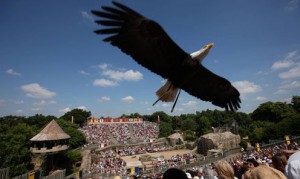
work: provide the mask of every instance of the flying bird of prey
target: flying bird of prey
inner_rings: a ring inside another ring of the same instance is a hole
[[[102,11],[90,11],[95,15],[103,18],[94,22],[109,27],[100,30],[96,30],[95,33],[100,34],[106,34],[110,35],[102,41],[108,42],[121,49],[121,51],[129,55],[138,63],[153,72],[168,80],[156,93],[158,97],[157,101],[153,105],[160,100],[166,102],[174,102],[172,110],[173,111],[179,96],[181,89],[194,96],[204,101],[209,101],[213,104],[227,110],[235,111],[240,107],[239,103],[241,103],[238,90],[233,87],[229,81],[213,73],[207,69],[201,64],[203,60],[207,55],[214,44],[212,43],[205,46],[200,50],[190,54],[181,49],[169,36],[158,23],[145,17],[131,9],[117,2],[112,2],[115,7],[102,6]]]

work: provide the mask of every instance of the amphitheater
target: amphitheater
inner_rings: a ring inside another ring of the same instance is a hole
[[[128,118],[116,119],[100,119],[92,118],[88,120],[87,124],[80,129],[84,134],[88,142],[82,149],[83,159],[81,165],[81,169],[85,174],[89,175],[93,178],[102,177],[114,176],[144,175],[153,175],[161,173],[170,167],[185,168],[193,168],[213,161],[223,157],[223,153],[227,151],[227,155],[238,153],[240,150],[238,143],[240,140],[238,136],[228,132],[215,134],[224,137],[220,138],[216,137],[212,134],[204,136],[194,143],[188,143],[183,140],[182,134],[176,133],[167,138],[158,138],[159,132],[159,123],[144,121],[140,118],[126,119]],[[217,149],[221,151],[222,156],[214,155],[212,159],[204,158],[207,153],[213,152]],[[205,146],[206,154],[202,153],[198,145]],[[228,143],[221,141],[231,141]],[[188,150],[185,146],[190,146]],[[230,140],[226,140],[227,136]]]

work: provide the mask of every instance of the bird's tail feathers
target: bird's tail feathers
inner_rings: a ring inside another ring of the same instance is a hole
[[[180,88],[176,88],[171,82],[172,81],[167,80],[167,81],[161,88],[156,91],[156,94],[161,101],[166,102],[174,102],[179,89]]]

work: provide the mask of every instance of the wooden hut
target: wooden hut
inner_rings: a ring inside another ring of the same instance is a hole
[[[31,149],[32,153],[37,154],[46,154],[57,153],[65,150],[69,148],[68,143],[69,138],[70,140],[70,136],[64,132],[60,126],[59,126],[55,120],[52,120],[44,129],[32,138],[30,139],[31,143]]]

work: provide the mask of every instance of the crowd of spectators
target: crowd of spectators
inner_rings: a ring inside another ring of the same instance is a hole
[[[80,129],[83,133],[85,136],[87,141],[91,144],[103,144],[101,143],[110,144],[111,142],[111,138],[107,132],[105,132],[105,126],[103,125],[89,124],[91,125],[86,125],[84,126]]]
[[[192,178],[217,178],[221,179],[223,178],[230,179],[239,178],[237,179],[260,178],[270,178],[277,179],[275,178],[286,179],[300,178],[300,171],[299,164],[297,164],[298,169],[298,173],[296,178],[294,177],[289,176],[287,167],[288,159],[291,154],[296,152],[300,150],[299,146],[295,141],[289,145],[286,144],[276,145],[272,147],[269,147],[258,150],[254,150],[250,152],[244,153],[228,159],[219,161],[215,163],[212,163],[206,166],[198,168],[193,168],[193,170],[187,171],[191,174]]]
[[[149,175],[139,176],[134,178],[147,178],[156,179],[172,177],[175,178],[180,175],[184,179],[250,179],[254,178],[269,179],[269,178],[274,179],[296,179],[300,178],[300,148],[296,142],[293,142],[289,145],[283,144],[265,148],[258,150],[260,151],[255,150],[248,152],[244,152],[234,157],[227,158],[226,160],[220,160],[214,163],[202,166],[197,166],[185,171],[176,169],[178,166],[183,164],[185,160],[183,159],[193,159],[193,154],[189,155],[185,154],[187,156],[180,156],[178,155],[174,156],[169,160],[162,160],[153,163],[155,168],[163,168],[168,169],[166,172]],[[293,158],[294,163],[288,161]],[[186,175],[181,175],[183,171]]]
[[[120,124],[116,123],[117,124],[103,124],[107,126],[110,132],[111,132],[113,136],[117,141],[121,143],[125,143],[125,144],[131,140],[131,136],[129,128],[129,124],[125,123],[124,124]]]
[[[150,142],[151,139],[157,139],[159,132],[159,127],[156,123],[145,121],[141,123],[124,123],[102,124],[88,124],[84,126],[80,129],[83,133],[90,144],[108,144],[106,145],[112,144],[113,138],[120,144],[129,144],[133,142],[137,143],[146,142]],[[132,128],[132,131],[129,129]]]
[[[106,157],[104,158],[99,158],[99,160],[93,160],[91,166],[90,172],[94,174],[101,174],[118,175],[124,175],[122,174],[126,173],[126,162],[120,158],[118,157]]]
[[[159,131],[159,127],[156,123],[145,121],[142,123],[136,123],[132,124],[133,126],[133,134],[137,139],[138,142],[148,142],[152,139],[158,138]]]
[[[235,172],[235,176],[239,178],[242,178],[246,171],[247,171],[255,167],[262,165],[275,168],[283,173],[284,173],[284,169],[286,164],[287,164],[287,159],[289,155],[289,151],[298,151],[299,149],[298,145],[295,141],[289,145],[286,144],[276,145],[272,147],[269,147],[258,150],[254,150],[249,153],[244,153],[243,155],[233,158],[228,161],[232,166]]]

